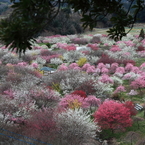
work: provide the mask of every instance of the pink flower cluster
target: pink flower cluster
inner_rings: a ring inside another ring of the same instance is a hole
[[[145,88],[145,75],[143,76],[142,76],[136,79],[136,80],[131,82],[131,87],[135,88],[133,89],[138,89]]]
[[[87,47],[90,47],[93,51],[94,49],[94,51],[99,49],[98,44],[96,43],[92,44],[88,44]]]
[[[117,93],[126,92],[125,87],[121,85],[119,87],[118,86],[114,92],[115,93]]]
[[[108,75],[104,74],[103,74],[99,80],[100,81],[104,83],[109,83],[113,84],[114,82]]]
[[[64,49],[68,51],[76,50],[76,46],[74,44],[70,44],[70,45],[66,43],[58,43],[56,44],[58,48]]]
[[[120,46],[114,45],[113,45],[111,49],[109,50],[113,52],[121,51],[122,50],[118,47]]]
[[[90,106],[96,107],[100,106],[101,102],[102,101],[98,98],[95,97],[97,96],[90,95],[85,98],[80,96],[81,95],[71,94],[69,95],[67,95],[63,98],[62,98],[59,104],[59,106],[63,107],[64,108],[76,107],[79,108],[77,107],[86,108],[92,107]],[[73,109],[75,108],[71,108]]]

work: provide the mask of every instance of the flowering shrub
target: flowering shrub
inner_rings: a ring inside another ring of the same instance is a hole
[[[108,75],[104,74],[100,77],[99,81],[103,82],[104,83],[109,83],[113,84],[114,83],[112,79],[108,76]]]
[[[73,109],[78,108],[88,108],[89,106],[89,105],[84,99],[84,98],[79,95],[73,94],[69,94],[71,95],[67,95],[63,98],[61,100],[59,104],[61,107]]]
[[[130,113],[130,109],[128,109],[128,108],[124,106],[124,104],[111,100],[106,100],[108,101],[104,101],[103,103],[94,114],[95,121],[98,122],[98,125],[101,126],[102,129],[108,129],[108,128],[112,129],[112,131],[116,129],[123,129],[127,127],[132,125],[132,119],[130,118],[131,114]]]
[[[88,40],[85,38],[75,38],[70,41],[75,44],[84,45],[88,43]]]
[[[42,56],[48,56],[53,55],[55,54],[47,49],[41,49],[40,54]]]
[[[78,51],[69,51],[63,54],[63,59],[67,61],[69,63],[77,62],[79,59],[84,57],[86,56],[82,53]]]
[[[116,68],[115,74],[116,73],[124,74],[125,72],[125,71],[124,67],[120,67]]]
[[[104,67],[104,68],[101,69],[101,73],[104,74],[108,74],[109,73],[109,69],[108,69]]]
[[[136,97],[140,93],[144,94],[145,82],[145,63],[142,63],[139,68],[135,62],[137,58],[142,57],[140,61],[136,63],[139,65],[142,62],[145,55],[144,47],[145,43],[134,36],[129,36],[123,37],[121,41],[116,42],[103,35],[99,34],[95,35],[73,35],[63,36],[59,35],[47,37],[39,37],[36,43],[32,44],[34,49],[26,51],[26,54],[19,58],[15,52],[14,53],[8,52],[8,48],[0,46],[0,112],[1,122],[5,124],[8,127],[20,127],[24,133],[30,137],[44,141],[56,145],[82,145],[91,144],[96,134],[99,130],[98,124],[103,129],[110,129],[113,131],[116,129],[122,130],[132,125],[132,121],[130,117],[137,113],[134,107],[134,102],[126,101],[126,96],[132,96]],[[40,73],[41,67],[47,66],[55,68],[57,70],[47,75]],[[93,119],[91,112],[95,112],[94,115],[95,123]],[[115,100],[122,101],[122,103],[117,101],[109,100],[111,98]],[[38,43],[46,43],[40,46]],[[133,99],[131,97],[127,99]]]
[[[59,71],[63,71],[68,70],[68,66],[67,68],[66,64],[62,63],[58,68]]]
[[[87,97],[85,92],[81,90],[76,90],[70,94],[76,95],[80,95],[78,96],[85,98]]]
[[[20,83],[22,80],[22,75],[12,71],[9,71],[9,72],[6,78],[6,81],[11,81],[9,82],[17,84]]]
[[[131,82],[131,87],[134,89],[141,89],[145,87],[145,76],[142,76],[138,78]]]
[[[90,79],[91,80],[87,80],[83,82],[83,83],[78,86],[79,87],[75,89],[77,90],[81,90],[85,92],[86,92],[87,95],[95,95],[96,91],[95,86],[95,82],[94,81]]]
[[[78,67],[79,69],[79,65],[76,63],[71,63],[69,66],[70,69],[73,69]]]
[[[97,98],[95,97],[97,96],[89,95],[86,99],[85,97],[85,101],[88,103],[90,103],[88,104],[92,107],[99,107],[101,104],[101,99]]]
[[[98,44],[96,43],[92,44],[88,44],[87,46],[91,48],[91,49],[95,51],[99,49]]]
[[[93,122],[90,118],[89,112],[83,111],[82,109],[78,109],[72,110],[73,109],[69,109],[61,113],[56,115],[56,126],[57,126],[59,130],[59,134],[61,141],[62,144],[65,145],[80,145],[84,143],[91,144],[92,141],[90,140],[93,139],[95,136],[96,132],[100,131],[100,129],[97,125],[97,124]]]
[[[34,112],[31,113],[31,116],[28,120],[27,118],[26,126],[24,130],[24,134],[28,136],[29,134],[29,136],[38,140],[44,141],[46,142],[47,140],[50,144],[51,143],[57,138],[56,132],[57,134],[57,129],[56,124],[53,118],[54,110],[52,109],[45,109],[44,107],[44,109]]]
[[[22,61],[17,58],[19,57],[17,57],[13,54],[9,52],[7,54],[3,55],[2,59],[1,57],[2,64],[6,64],[5,65],[9,63],[14,64],[16,64]]]
[[[141,45],[139,46],[138,46],[136,51],[144,51],[145,49],[145,47]]]
[[[52,58],[51,60],[50,58],[50,63],[53,64],[59,65],[63,63],[62,59],[58,58]]]
[[[124,106],[130,110],[130,114],[131,116],[135,116],[137,113],[137,109],[136,111],[135,106],[133,102],[131,101],[126,101],[124,104]]]
[[[97,61],[97,65],[99,63],[109,64],[116,63],[126,65],[127,63],[131,63],[131,64],[135,65],[135,61],[129,59],[125,60],[120,60],[122,59],[118,60],[120,59],[115,59],[108,56],[108,55],[104,55]]]
[[[134,66],[134,65],[130,63],[126,63],[128,64],[125,66],[125,71],[130,72]]]
[[[85,58],[80,58],[77,62],[78,66],[80,66],[80,67],[84,65],[87,61],[87,59]]]
[[[31,90],[30,89],[30,94],[29,94],[32,99],[35,100],[35,104],[37,107],[37,108],[41,109],[39,108],[45,107],[49,108],[50,107],[55,107],[57,104],[59,100],[59,96],[56,95],[58,94],[54,94],[56,93],[52,90],[40,87],[38,88],[36,87],[35,89]]]
[[[114,92],[115,93],[117,93],[126,92],[125,87],[121,85],[119,86],[118,86]]]
[[[114,45],[113,45],[111,49],[109,50],[113,52],[121,51],[122,50],[118,47],[120,46]]]
[[[57,43],[57,45],[56,43],[57,47],[65,50],[72,51],[76,50],[76,46],[73,44],[69,45],[66,43]]]

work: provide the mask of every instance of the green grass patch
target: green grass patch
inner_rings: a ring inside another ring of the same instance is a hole
[[[145,58],[138,58],[138,60],[136,62],[136,66],[138,67],[143,63],[145,63]]]

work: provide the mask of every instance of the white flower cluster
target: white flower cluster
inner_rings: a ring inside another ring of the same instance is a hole
[[[144,58],[145,56],[145,51],[139,51],[138,53],[139,57],[140,57]]]
[[[99,59],[99,57],[95,56],[90,56],[92,55],[88,56],[90,55],[86,56],[87,59],[90,64],[92,64],[96,63]]]
[[[92,38],[92,36],[86,35],[84,35],[83,38],[88,40],[89,43]]]
[[[18,58],[19,57],[14,54],[10,52],[9,52],[7,53],[1,57],[2,62],[5,64],[9,63],[14,64],[16,64],[22,61]]]
[[[137,74],[133,72],[128,72],[130,73],[126,73],[123,78],[123,80],[128,80],[132,81],[138,78],[139,76],[140,78],[140,74]]]
[[[75,48],[77,49],[75,50],[82,51],[91,51],[90,47],[84,46],[79,46]]]
[[[70,42],[70,38],[66,36],[62,37],[38,37],[38,40],[44,42],[51,43],[52,44],[60,42],[65,43],[69,43]]]
[[[42,46],[41,44],[41,48],[44,49],[48,49],[48,46],[43,44]]]
[[[99,131],[99,127],[97,126],[95,122],[94,122],[90,119],[90,115],[89,112],[84,111],[81,109],[76,109],[74,110],[70,109],[66,110],[66,111],[56,115],[55,120],[56,118],[56,124],[60,131],[60,137],[58,137],[62,140],[60,141],[62,145],[82,145],[84,143],[91,143],[91,139],[94,138],[97,130]]]
[[[29,56],[39,55],[40,53],[40,49],[35,49],[37,50],[26,50],[25,55],[31,55]]]
[[[59,65],[63,63],[62,59],[58,58],[52,58],[50,61],[51,64],[54,64]]]
[[[123,84],[123,80],[116,76],[111,76],[113,77],[110,77],[113,81],[115,85],[122,85]]]
[[[102,43],[109,45],[107,46],[111,46],[114,45],[115,41],[112,39],[107,38],[109,37],[100,37],[101,42],[104,42]]]
[[[75,35],[67,35],[68,39],[71,39],[69,40],[73,39],[78,38],[78,35],[74,34]]]
[[[103,98],[107,97],[109,97],[105,95],[110,95],[113,91],[113,89],[112,84],[102,83],[101,81],[97,81],[99,82],[95,83],[95,86],[94,84],[96,91],[96,96],[98,97],[102,97],[100,98],[105,97]]]
[[[136,38],[131,34],[127,34],[126,36],[122,37],[122,41],[126,41],[133,40]]]
[[[86,56],[82,53],[78,51],[69,51],[63,54],[63,59],[67,61],[69,63],[75,62],[79,60],[79,59],[84,57]]]
[[[134,47],[132,47],[128,46],[127,48],[127,46],[123,48],[122,51],[113,52],[108,50],[105,50],[105,53],[110,56],[110,57],[115,59],[118,60],[135,60],[137,56],[137,54],[135,50],[137,49]]]
[[[35,61],[39,64],[43,64],[42,65],[46,63],[46,60],[42,59],[44,58],[38,57],[37,57]]]
[[[81,76],[77,76],[73,77],[67,77],[67,78],[62,80],[60,83],[60,88],[63,90],[64,94],[70,93],[71,92],[76,89],[76,88],[80,86],[80,84],[81,84],[87,79],[85,77]]]

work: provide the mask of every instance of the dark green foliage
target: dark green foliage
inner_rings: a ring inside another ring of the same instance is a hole
[[[31,41],[34,41],[34,38],[41,32],[43,27],[46,25],[47,21],[50,21],[54,16],[57,12],[55,12],[55,8],[53,6],[50,2],[51,1],[41,0],[22,0],[19,2],[15,2],[15,0],[11,0],[14,4],[12,5],[13,11],[9,18],[8,18],[1,20],[0,25],[0,40],[8,47],[9,45],[9,49],[13,51],[16,47],[16,52],[20,54],[23,52],[24,53],[25,53],[26,49],[31,49]]]
[[[144,30],[142,28],[139,35],[140,38],[144,39]]]
[[[55,17],[49,25],[48,23],[48,27],[47,25],[46,29],[48,32],[52,32],[52,34],[69,35],[78,33],[82,33],[83,32],[83,28],[81,27],[80,18],[79,14],[76,13],[72,14],[70,8],[64,8],[62,9],[61,9],[56,18]]]
[[[3,5],[0,1],[0,15],[8,9],[8,5],[4,4]]]

